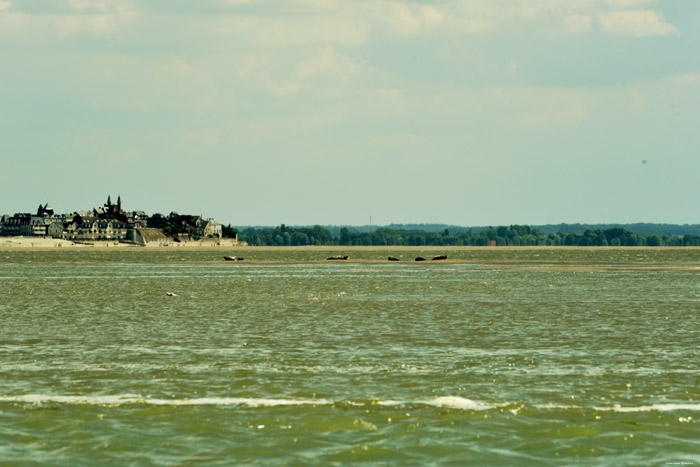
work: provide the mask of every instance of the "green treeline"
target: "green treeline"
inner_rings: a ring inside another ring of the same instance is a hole
[[[468,231],[451,234],[448,228],[441,232],[412,229],[377,228],[369,232],[359,232],[346,227],[341,228],[337,236],[332,235],[330,231],[318,225],[311,228],[288,227],[283,224],[279,227],[247,228],[240,231],[238,239],[254,246],[352,245],[401,246],[639,246],[700,246],[700,235],[694,234],[675,236],[664,234],[643,234],[630,231],[620,227],[604,229],[588,229],[582,232],[554,232],[545,235],[541,230],[527,226],[517,225],[492,227],[476,232]]]

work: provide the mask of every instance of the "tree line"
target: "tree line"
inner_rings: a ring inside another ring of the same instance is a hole
[[[369,231],[357,231],[347,227],[341,228],[338,235],[334,235],[327,229],[318,225],[311,227],[288,227],[283,224],[277,227],[245,228],[239,232],[239,240],[255,246],[303,246],[307,245],[386,246],[652,246],[700,246],[700,235],[695,234],[677,235],[636,233],[620,227],[604,229],[588,229],[578,232],[553,232],[546,234],[537,228],[521,225],[490,227],[476,232],[470,231],[451,233],[449,229],[438,232],[419,229],[401,229],[382,227]]]

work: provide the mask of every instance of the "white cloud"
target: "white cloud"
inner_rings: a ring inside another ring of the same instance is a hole
[[[575,14],[565,16],[564,21],[565,28],[567,32],[574,33],[588,32],[592,29],[593,21],[592,17],[589,15]]]
[[[53,17],[54,23],[60,35],[69,36],[84,33],[95,35],[108,35],[117,33],[125,27],[137,16],[137,12],[129,0],[68,0],[69,5],[78,14],[66,15],[57,15]]]
[[[369,147],[374,148],[378,146],[384,150],[413,150],[419,146],[424,146],[429,142],[428,138],[424,135],[412,133],[401,133],[399,134],[390,134],[373,137],[367,141]]]
[[[396,101],[402,98],[402,93],[400,89],[394,88],[379,88],[377,89],[372,89],[362,92],[362,95],[372,100],[387,100]]]
[[[329,46],[316,49],[306,49],[293,55],[283,58],[271,52],[255,54],[247,54],[237,59],[236,64],[237,73],[241,83],[247,86],[259,89],[268,94],[283,96],[288,96],[298,93],[306,88],[313,89],[317,91],[321,89],[339,91],[353,85],[354,79],[363,69],[363,64],[357,62],[347,55],[341,53]]]
[[[661,12],[647,8],[656,0],[521,0],[516,2],[511,0],[457,0],[453,2],[441,4],[443,18],[448,18],[446,22],[455,24],[461,22],[472,21],[474,28],[461,29],[461,33],[501,33],[516,34],[525,32],[570,33],[594,32],[593,19],[597,17],[603,32],[638,37],[677,34],[678,30],[666,20]]]
[[[277,17],[261,18],[228,16],[214,22],[215,30],[222,35],[239,37],[242,41],[262,47],[278,48],[283,47],[298,47],[322,44],[335,44],[349,46],[358,46],[367,43],[367,31],[365,25],[358,21],[354,21],[332,16],[315,15],[301,17],[295,16],[284,18]]]
[[[700,73],[687,73],[685,74],[677,75],[669,79],[671,83],[677,85],[700,85]]]
[[[301,86],[298,82],[283,78],[274,78],[272,70],[273,66],[272,62],[268,56],[259,54],[247,54],[239,59],[237,66],[238,78],[240,82],[269,94],[280,96],[287,96],[295,94],[300,90]]]
[[[66,0],[77,13],[65,15],[15,15],[24,22],[33,22],[26,30],[44,28],[44,38],[57,31],[64,36],[79,34],[116,34],[126,29],[130,42],[149,42],[151,26],[160,46],[178,34],[176,44],[188,42],[195,50],[189,55],[171,49],[157,55],[158,74],[174,88],[169,98],[181,89],[195,96],[192,100],[216,106],[219,89],[241,96],[245,91],[276,96],[317,95],[328,99],[331,93],[342,97],[376,94],[405,103],[420,85],[433,86],[429,77],[417,77],[382,60],[373,47],[387,38],[391,41],[423,35],[448,36],[498,33],[504,31],[517,36],[534,31],[547,31],[554,34],[594,33],[593,22],[598,15],[605,33],[643,35],[665,27],[678,31],[653,10],[638,10],[647,0],[519,0],[515,6],[511,0],[483,0],[445,1],[431,5],[385,0],[366,2],[335,2],[323,0],[291,0],[283,3],[299,5],[300,10],[286,10],[260,2],[265,9],[245,8],[245,15],[224,13],[192,15],[171,14],[156,18],[151,12],[140,21],[130,2],[125,0]],[[529,57],[515,54],[494,58],[485,74],[498,72],[502,82],[517,83],[530,71]],[[543,109],[539,116],[522,117],[520,123],[536,126],[555,121],[575,123],[586,116],[585,106],[562,103],[561,107]],[[143,82],[129,81],[134,86],[162,90],[159,79],[149,79]],[[125,65],[138,77],[143,66],[139,60]],[[3,15],[0,9],[0,34],[12,15]],[[456,54],[445,53],[441,60],[460,60]],[[445,84],[457,79],[444,73]],[[240,4],[249,0],[227,0],[229,4]],[[9,5],[10,1],[0,0],[0,5]],[[139,57],[137,50],[127,54]],[[616,14],[610,20],[605,14]]]
[[[219,0],[219,3],[225,5],[230,5],[237,6],[254,4],[259,2],[259,0]]]
[[[150,11],[143,14],[142,23],[157,33],[158,37],[176,36],[180,38],[190,36],[193,42],[234,40],[237,46],[266,50],[325,46],[358,48],[388,38],[392,40],[419,37],[444,38],[487,34],[517,36],[535,33],[556,37],[564,35],[600,32],[637,37],[674,34],[679,31],[663,17],[660,9],[654,10],[649,6],[659,3],[651,0],[445,0],[428,4],[396,0],[349,1],[315,0],[283,0],[272,2],[257,0],[209,0],[219,5],[247,7],[216,10],[215,14],[204,8],[201,14],[184,15],[169,11],[167,2],[149,6]],[[50,31],[66,37],[83,33],[95,35],[122,33],[140,14],[132,0],[63,0],[73,11],[68,14],[29,14],[25,13],[3,14],[13,10],[11,0],[0,0],[0,12],[5,27],[23,28],[38,38]],[[144,30],[135,30],[135,34],[149,34]],[[595,17],[600,27],[594,28]]]
[[[396,2],[380,2],[367,7],[370,13],[380,20],[385,25],[389,27],[392,32],[396,34],[409,36],[431,31],[443,21],[444,17],[438,8],[431,6],[417,6]]]
[[[124,26],[125,18],[113,15],[64,15],[53,18],[53,25],[60,36],[71,36],[79,34],[104,35],[113,34],[117,32]]]
[[[129,3],[123,0],[68,0],[69,5],[76,11],[94,10],[102,12],[129,9]]]
[[[651,5],[655,0],[606,0],[606,3],[615,9],[634,8]]]
[[[204,146],[214,146],[221,143],[221,137],[219,129],[200,129],[198,130],[189,130],[184,132],[182,136],[182,140],[189,145],[199,149]]]
[[[621,35],[625,35],[634,37],[657,36],[663,36],[680,33],[672,24],[667,22],[661,13],[651,10],[618,10],[599,14],[599,21],[604,30],[610,34]]]
[[[73,12],[60,14],[52,13],[41,14],[27,13],[10,9],[11,2],[0,0],[0,34],[18,37],[26,34],[30,40],[42,40],[48,37],[52,39],[56,36],[63,37],[82,34],[95,35],[111,35],[122,31],[139,15],[127,0],[67,0]]]
[[[330,47],[324,47],[308,60],[301,64],[294,75],[300,79],[306,80],[318,75],[330,75],[342,80],[344,80],[354,74],[360,68],[351,58],[346,55],[338,54],[335,50]]]
[[[583,106],[572,106],[553,110],[535,110],[521,117],[520,121],[520,125],[525,128],[534,129],[555,129],[576,126],[582,123],[588,114],[587,109]]]
[[[208,75],[202,71],[196,68],[190,63],[184,59],[180,58],[174,58],[170,67],[170,71],[177,76],[186,77],[190,77],[202,79],[208,79]]]

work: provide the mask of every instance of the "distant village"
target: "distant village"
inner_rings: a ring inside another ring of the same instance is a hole
[[[13,215],[3,215],[0,221],[0,236],[40,237],[67,240],[76,243],[86,243],[100,241],[127,243],[144,246],[150,244],[165,245],[173,243],[195,242],[219,243],[224,241],[228,244],[237,244],[237,232],[229,226],[225,226],[211,218],[205,220],[202,216],[190,215],[181,215],[174,211],[167,215],[155,214],[151,217],[142,211],[125,211],[122,207],[121,196],[113,204],[109,195],[106,203],[101,207],[85,211],[77,211],[70,214],[56,214],[49,204],[39,205],[36,213],[17,213]]]

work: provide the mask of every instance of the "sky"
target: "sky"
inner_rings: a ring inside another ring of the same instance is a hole
[[[92,208],[120,195],[125,209],[164,213],[199,214],[231,225],[357,225],[403,223],[440,223],[469,226],[486,225],[582,223],[700,223],[700,0],[0,0],[0,215],[34,211],[40,203],[49,203],[58,213]]]

